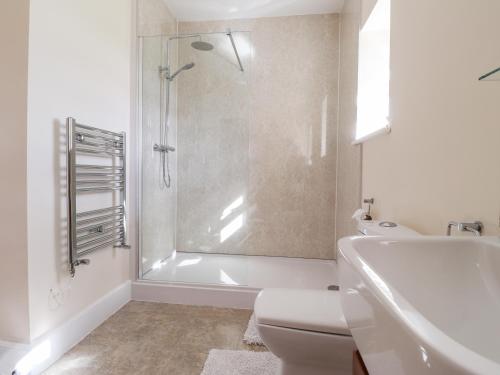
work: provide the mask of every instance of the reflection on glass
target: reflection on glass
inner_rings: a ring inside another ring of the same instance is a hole
[[[222,270],[220,270],[220,280],[223,284],[230,285],[240,285],[235,281],[227,274],[227,273]]]
[[[183,267],[195,265],[201,262],[202,258],[200,257],[199,257],[195,259],[187,259],[180,262],[177,266],[178,267]]]
[[[173,178],[171,189],[165,189],[163,185],[160,153],[153,151],[153,145],[160,142],[160,126],[163,120],[162,115],[165,111],[165,83],[159,71],[159,67],[167,67],[169,59],[175,60],[175,54],[169,55],[167,37],[161,36],[139,38],[140,53],[140,65],[141,69],[140,80],[141,127],[140,131],[141,159],[141,200],[140,215],[141,265],[143,273],[149,270],[161,268],[161,261],[169,257],[175,249],[175,203],[176,199],[175,190],[176,182]],[[169,157],[171,166],[176,164],[176,154],[172,153]],[[175,128],[171,120],[171,135],[174,135]],[[173,94],[170,107],[173,114],[174,105]]]
[[[243,218],[246,213],[247,194],[249,175],[249,84],[252,50],[249,32],[231,32],[244,68],[242,73],[229,37],[226,32],[210,34],[201,34],[173,40],[179,50],[178,67],[192,61],[195,65],[193,69],[178,77],[177,85],[178,103],[177,109],[178,119],[177,143],[178,147],[178,165],[177,178],[178,184],[176,250],[182,252],[223,253],[228,254],[244,254],[244,241],[247,231]],[[201,50],[191,47],[194,41],[207,43],[214,47],[210,50]]]
[[[237,217],[227,225],[220,231],[220,243],[224,242],[240,229],[243,225],[243,214],[241,214]]]
[[[249,32],[231,32],[243,67],[242,71],[227,31],[217,33],[150,37],[144,37],[139,39],[141,70],[140,78],[141,148],[141,276],[152,280],[171,279],[195,282],[205,278],[226,284],[237,285],[235,279],[243,277],[245,266],[238,268],[238,277],[228,271],[219,273],[223,264],[210,265],[211,260],[195,253],[209,253],[218,259],[216,254],[243,254],[245,249],[249,163],[249,81],[251,73],[253,49]],[[160,152],[153,150],[154,143],[159,143],[161,123],[168,123],[168,145],[175,149],[168,153],[171,181],[171,189],[162,189]],[[169,90],[169,111],[166,111],[166,90],[168,86]]]
[[[241,196],[238,198],[228,206],[225,208],[220,219],[220,220],[224,220],[227,217],[235,210],[243,204],[243,196]]]

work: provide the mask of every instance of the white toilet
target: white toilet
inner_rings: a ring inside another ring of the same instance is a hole
[[[254,306],[257,329],[264,343],[271,352],[281,360],[280,369],[280,375],[352,375],[352,357],[355,346],[341,308],[339,291],[300,289],[264,289],[259,293]],[[358,221],[359,235],[414,236],[419,234],[408,228],[391,223],[375,221],[368,222]]]
[[[352,353],[355,346],[341,309],[339,295],[337,291],[297,289],[264,289],[259,294],[255,303],[255,314],[258,331],[264,343],[271,352],[281,359],[280,375],[316,375],[351,374]]]

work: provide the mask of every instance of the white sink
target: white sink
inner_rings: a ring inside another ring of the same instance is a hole
[[[383,237],[352,237],[339,240],[340,255],[338,260],[341,302],[349,327],[371,375],[424,374],[500,374],[500,238],[470,238],[426,237],[399,239]]]

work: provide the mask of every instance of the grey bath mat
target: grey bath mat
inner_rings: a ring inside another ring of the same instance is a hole
[[[277,375],[279,366],[279,359],[269,352],[236,351],[226,350],[212,349],[206,361],[201,375]]]
[[[243,342],[249,345],[257,345],[264,346],[264,344],[257,330],[255,316],[256,315],[252,314],[249,321],[248,325],[243,338]]]

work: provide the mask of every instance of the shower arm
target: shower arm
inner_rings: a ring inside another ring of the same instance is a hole
[[[244,69],[238,52],[234,39],[232,35],[231,29],[227,29],[226,35],[228,36],[230,40],[240,68],[241,72],[244,72]]]

